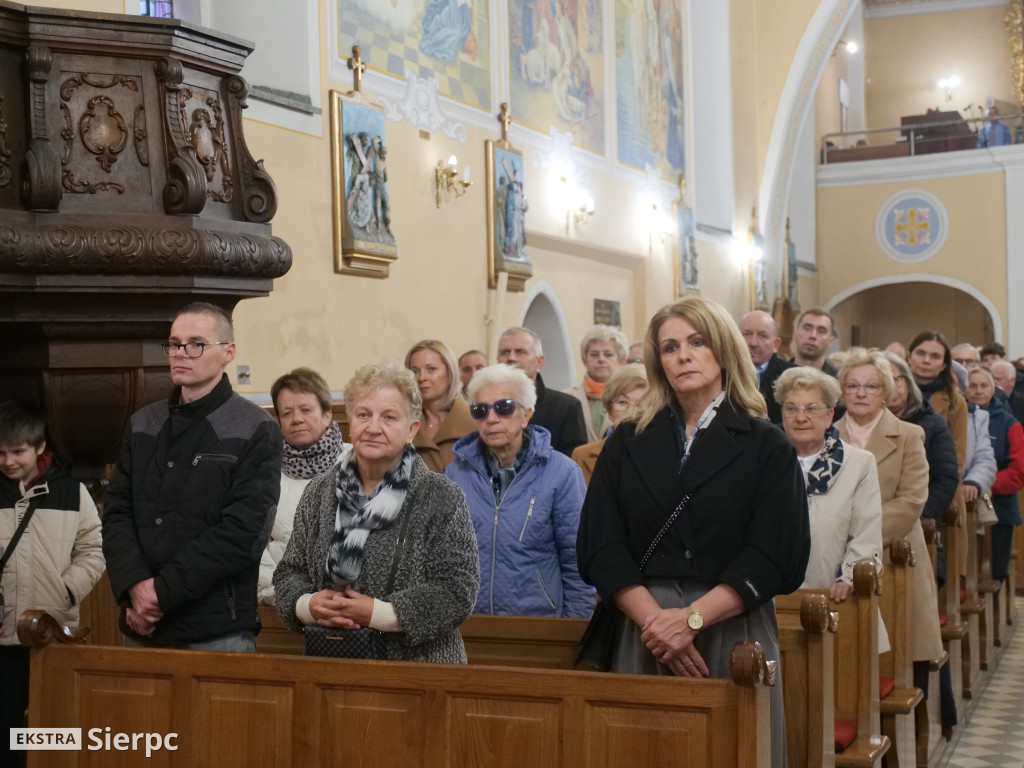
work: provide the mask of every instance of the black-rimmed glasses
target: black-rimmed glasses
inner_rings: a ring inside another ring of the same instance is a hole
[[[175,350],[184,350],[186,356],[193,359],[201,357],[206,346],[228,345],[233,342],[220,341],[211,343],[203,342],[188,342],[184,343],[168,342],[161,343],[161,348],[165,356],[170,357]]]
[[[479,421],[486,419],[492,407],[497,416],[504,418],[511,416],[515,411],[518,404],[514,399],[502,399],[491,403],[478,402],[474,403],[469,406],[469,411],[472,418]]]

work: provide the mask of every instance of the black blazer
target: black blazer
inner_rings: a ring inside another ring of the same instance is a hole
[[[551,444],[553,448],[571,458],[572,453],[577,447],[589,442],[581,404],[577,398],[562,392],[547,389],[539,372],[535,380],[537,400],[530,423],[547,429],[551,435]]]
[[[698,437],[680,473],[681,444],[675,416],[667,406],[640,435],[636,434],[634,421],[624,423],[610,435],[597,461],[583,506],[577,543],[579,569],[584,581],[595,586],[605,600],[624,587],[643,583],[645,577],[696,579],[710,585],[726,583],[740,594],[748,612],[779,595],[797,589],[803,581],[810,548],[808,510],[802,473],[794,449],[782,431],[761,419],[754,419],[725,401],[713,421]],[[659,545],[642,575],[638,564],[654,537],[687,491],[692,493],[691,503]]]
[[[764,373],[760,377],[759,390],[764,397],[767,405],[768,419],[774,424],[781,424],[782,416],[781,407],[776,401],[774,395],[774,384],[781,374],[789,368],[795,367],[794,363],[783,358],[777,354],[773,354]]]

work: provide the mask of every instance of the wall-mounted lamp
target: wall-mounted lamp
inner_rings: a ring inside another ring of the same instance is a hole
[[[849,41],[839,40],[832,54],[832,57],[836,56],[841,49],[845,50],[850,54],[855,54],[859,49],[858,44],[854,41]]]
[[[438,161],[435,171],[436,205],[440,209],[442,198],[442,193],[456,197],[461,197],[472,183],[469,179],[469,165],[465,166],[462,174],[463,178],[458,180],[459,173],[456,156],[452,154],[445,165],[445,161]]]
[[[962,82],[960,77],[954,74],[937,81],[938,88],[945,92],[947,102],[953,100],[954,90],[960,86]]]
[[[571,185],[565,176],[559,178],[564,186],[566,235],[568,235],[571,221],[575,221],[577,226],[584,226],[589,223],[595,209],[595,203],[593,198],[586,189],[578,185]]]
[[[659,243],[663,243],[672,236],[676,229],[676,224],[673,218],[658,208],[657,203],[651,203],[646,215],[647,217],[646,226],[649,236],[649,253],[653,251],[653,243],[655,238],[659,239]]]

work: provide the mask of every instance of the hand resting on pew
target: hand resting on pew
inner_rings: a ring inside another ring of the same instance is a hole
[[[309,607],[310,613],[319,625],[349,629],[358,629],[370,624],[374,602],[372,598],[357,592],[349,586],[342,592],[326,588],[316,593],[310,598]]]

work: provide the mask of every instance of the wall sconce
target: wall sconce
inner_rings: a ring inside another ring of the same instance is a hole
[[[938,81],[938,86],[940,90],[943,90],[946,96],[946,101],[951,101],[953,98],[953,92],[962,82],[960,77],[954,74]]]
[[[595,209],[595,203],[593,198],[586,189],[580,186],[570,187],[567,177],[562,176],[560,180],[566,190],[564,195],[566,209],[565,218],[566,234],[568,235],[571,221],[575,221],[577,226],[584,226],[589,223]]]
[[[445,165],[445,161],[438,161],[435,171],[436,206],[440,209],[442,198],[442,193],[456,197],[461,197],[472,183],[469,179],[469,166],[464,166],[462,179],[457,178],[459,174],[456,155],[452,154]]]
[[[647,219],[646,226],[649,236],[649,253],[653,253],[653,243],[655,238],[659,239],[659,243],[663,243],[672,236],[676,229],[676,225],[674,219],[660,210],[656,203],[650,203],[650,209],[647,213]]]
[[[856,53],[859,49],[858,44],[854,41],[845,41],[840,39],[832,53],[831,56],[835,57],[841,49],[845,49],[850,54]]]

